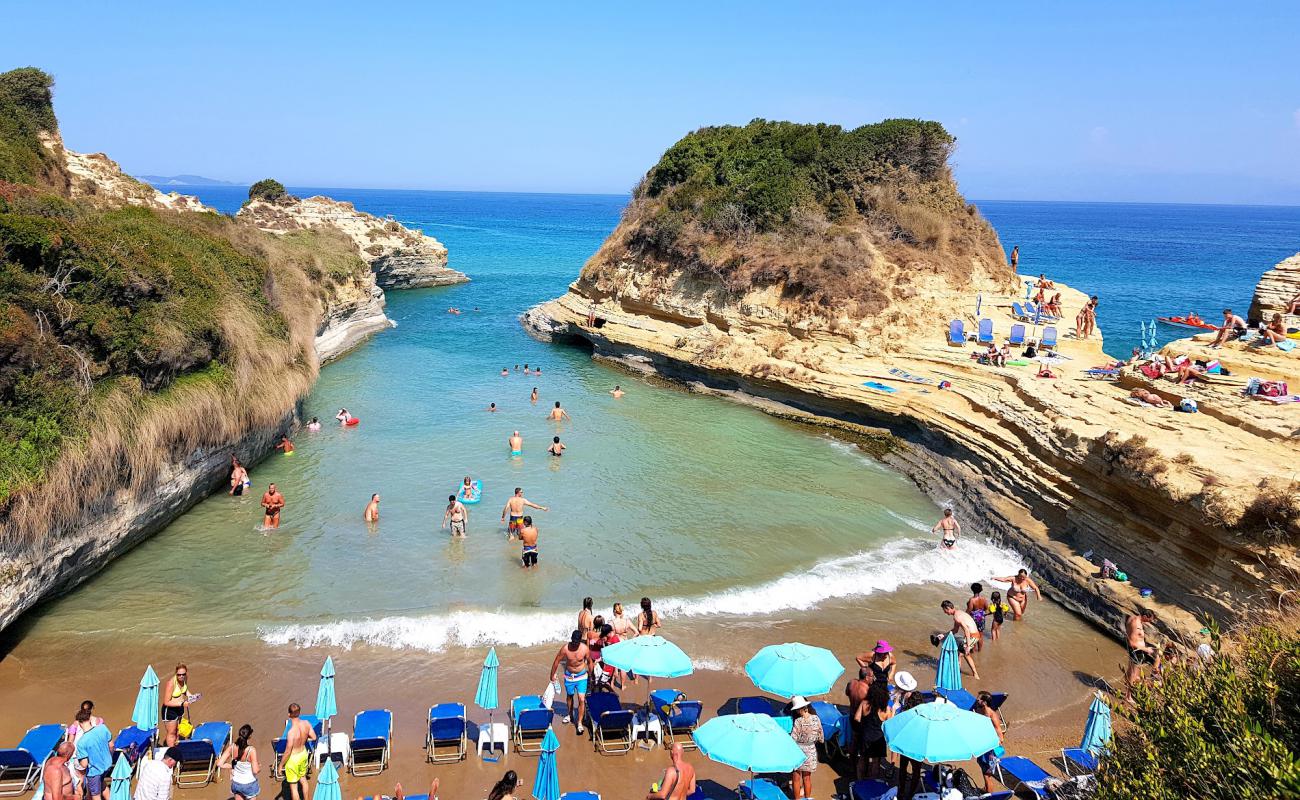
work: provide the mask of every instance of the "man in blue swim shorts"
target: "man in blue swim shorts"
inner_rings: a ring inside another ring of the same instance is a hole
[[[562,665],[563,673],[567,712],[561,719],[565,725],[576,720],[579,736],[585,732],[582,722],[585,715],[585,700],[588,688],[588,678],[591,665],[591,655],[581,631],[573,630],[570,641],[561,648],[553,661],[550,680],[555,683],[559,678]]]

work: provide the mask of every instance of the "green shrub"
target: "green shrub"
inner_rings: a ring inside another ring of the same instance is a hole
[[[271,202],[276,202],[289,197],[283,184],[273,178],[266,178],[259,181],[250,186],[248,194],[249,200],[259,199]]]
[[[1273,619],[1221,640],[1215,633],[1216,657],[1207,665],[1176,665],[1166,670],[1160,684],[1145,684],[1134,689],[1134,706],[1118,709],[1117,731],[1109,757],[1104,759],[1098,777],[1098,800],[1141,798],[1145,800],[1223,799],[1228,800],[1267,800],[1300,797],[1300,640],[1295,617]]]
[[[58,132],[52,105],[53,78],[39,69],[27,67],[0,73],[0,180],[20,184],[55,183],[63,171],[62,166],[39,142],[38,133],[43,132]]]

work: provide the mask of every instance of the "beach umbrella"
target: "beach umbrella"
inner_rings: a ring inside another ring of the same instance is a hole
[[[532,796],[538,800],[559,800],[560,793],[556,752],[561,745],[552,728],[548,728],[541,745],[541,752],[536,776],[532,792]]]
[[[762,648],[745,666],[745,672],[759,689],[788,699],[796,695],[818,695],[828,693],[845,670],[831,650],[798,643],[786,643]]]
[[[1098,755],[1109,743],[1112,732],[1111,710],[1099,692],[1095,695],[1089,711],[1080,745],[1080,749],[1087,751],[1093,755]]]
[[[326,723],[326,753],[330,753],[332,733],[332,716],[337,715],[337,708],[335,688],[335,669],[331,657],[327,656],[320,673],[320,680],[315,705],[315,716]]]
[[[946,691],[956,691],[963,689],[960,667],[960,657],[956,640],[954,634],[948,633],[942,643],[938,663],[935,688]]]
[[[132,721],[140,730],[145,731],[156,729],[159,723],[159,680],[150,664],[146,669],[140,681],[138,693],[132,715]]]
[[[709,720],[695,730],[693,738],[699,750],[712,760],[751,773],[790,773],[805,761],[805,755],[790,735],[768,715],[747,713],[718,716]]]
[[[978,319],[979,316],[982,302],[982,293],[978,293],[975,312],[975,315]]]
[[[668,640],[656,635],[646,635],[605,646],[601,651],[602,662],[622,670],[649,677],[681,677],[693,673],[693,668],[690,658],[678,647]],[[646,697],[644,713],[648,719],[652,714],[649,679],[646,683]],[[642,745],[648,748],[650,744],[648,740]]]
[[[312,800],[341,800],[341,791],[337,769],[333,759],[326,759],[318,775],[316,788],[313,793]]]
[[[999,746],[999,738],[991,720],[982,714],[963,710],[948,702],[930,702],[916,706],[885,721],[883,728],[888,746],[891,750],[914,760],[931,764],[972,759]]]
[[[498,706],[498,675],[499,661],[493,646],[484,660],[474,701],[477,706],[489,713],[489,723],[488,727],[490,747],[484,760],[493,762],[500,759],[495,755],[494,740],[493,712]]]
[[[131,789],[132,765],[126,757],[118,757],[111,773],[110,796],[109,800],[131,800]]]
[[[690,659],[678,646],[660,636],[646,635],[623,641],[604,647],[601,652],[601,661],[616,668],[642,675],[657,677],[681,677],[693,673],[693,668]]]

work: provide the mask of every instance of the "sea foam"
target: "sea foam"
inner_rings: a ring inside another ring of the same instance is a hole
[[[755,586],[734,588],[695,597],[656,599],[655,608],[667,617],[677,619],[711,616],[758,616],[813,609],[829,601],[893,591],[905,586],[935,583],[960,586],[995,575],[1013,573],[1022,565],[1018,554],[984,542],[965,538],[955,551],[940,551],[931,539],[893,541],[878,548],[819,562],[807,568]],[[526,611],[497,609],[359,619],[265,627],[258,631],[262,640],[271,645],[304,647],[327,646],[347,649],[357,645],[440,653],[450,647],[477,647],[492,645],[527,647],[566,640],[573,627],[573,611]],[[637,604],[624,602],[630,610]]]

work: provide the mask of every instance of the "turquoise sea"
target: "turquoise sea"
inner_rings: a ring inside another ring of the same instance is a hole
[[[624,197],[290,188],[297,194],[326,194],[424,230],[448,245],[451,265],[474,278],[466,286],[388,292],[389,315],[399,324],[325,369],[305,408],[326,427],[297,435],[295,456],[274,456],[253,469],[254,497],[213,496],[71,594],[36,612],[29,632],[165,639],[176,635],[174,620],[186,620],[186,636],[258,638],[274,647],[325,644],[434,651],[481,643],[533,645],[563,637],[582,596],[630,603],[648,593],[665,612],[681,617],[759,617],[835,603],[929,581],[957,586],[1018,567],[1017,556],[972,537],[960,560],[939,557],[927,532],[939,510],[906,479],[825,434],[598,364],[582,350],[534,342],[517,324],[520,312],[561,293],[617,221]],[[1246,305],[1257,274],[1300,242],[1300,209],[1035,203],[982,203],[1006,245],[1020,243],[1023,271],[1046,273],[1102,296],[1102,321],[1112,353],[1136,338],[1138,321],[1159,312]],[[550,511],[534,513],[542,538],[540,570],[524,573],[498,519],[514,486]],[[485,481],[485,500],[472,508],[468,539],[452,541],[438,525],[447,496],[466,474]],[[262,533],[257,497],[270,480],[278,483],[288,502],[279,532]],[[195,192],[207,203],[230,213],[247,196],[241,187],[202,187]],[[360,516],[372,492],[381,493],[381,522],[369,528]],[[357,428],[342,430],[331,419],[343,405],[363,420]],[[525,437],[524,457],[510,459],[505,439],[516,429]],[[558,399],[573,421],[548,423],[545,414]],[[159,604],[158,586],[174,585],[180,575],[185,589]],[[544,454],[556,434],[569,448],[561,460]],[[541,377],[524,377],[523,364],[544,369]],[[608,392],[618,383],[628,394],[617,401]]]

